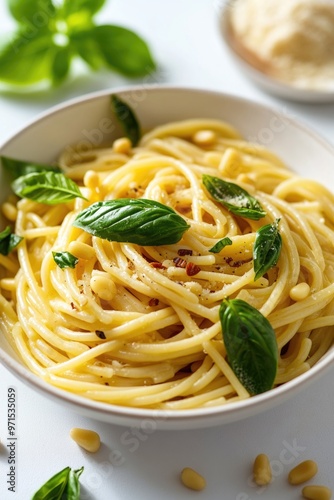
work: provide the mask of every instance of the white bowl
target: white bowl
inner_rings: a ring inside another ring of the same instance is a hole
[[[233,59],[245,76],[266,92],[279,97],[293,101],[313,103],[325,103],[334,101],[334,90],[323,90],[309,89],[291,85],[273,77],[261,70],[257,63],[253,64],[250,57],[246,57],[246,52],[240,49],[235,42],[231,34],[230,17],[230,12],[233,7],[234,0],[231,0],[226,3],[219,16],[220,30],[224,41]]]
[[[287,164],[300,175],[316,179],[330,186],[334,186],[334,149],[318,136],[299,123],[268,107],[233,96],[211,91],[171,87],[136,87],[112,91],[128,98],[145,129],[173,120],[201,117],[222,119],[231,123],[248,139],[261,142],[280,155]],[[0,361],[12,373],[35,390],[86,416],[115,424],[139,426],[148,418],[157,429],[187,429],[213,426],[246,418],[273,407],[291,397],[329,370],[334,358],[334,348],[327,352],[319,362],[306,373],[279,387],[249,399],[220,407],[169,412],[156,410],[128,408],[92,401],[49,385],[28,370],[2,336],[0,336]],[[40,117],[5,143],[0,149],[0,154],[43,163],[49,163],[55,160],[66,145],[86,141],[112,140],[118,133],[118,127],[114,127],[110,107],[110,91],[104,91],[76,99],[54,108]],[[4,174],[0,168],[1,202],[10,190]]]

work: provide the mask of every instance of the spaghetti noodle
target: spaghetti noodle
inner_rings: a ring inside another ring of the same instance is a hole
[[[219,306],[225,297],[240,298],[256,308],[269,320],[275,331],[279,350],[278,370],[275,385],[284,383],[308,370],[329,348],[333,341],[334,305],[334,196],[317,182],[297,177],[270,151],[243,140],[231,126],[219,121],[202,119],[172,123],[156,128],[144,135],[137,147],[128,149],[112,146],[81,153],[73,149],[66,150],[58,163],[68,177],[77,182],[85,198],[53,206],[11,196],[3,208],[4,215],[15,224],[15,232],[24,238],[13,255],[0,256],[1,276],[0,309],[3,333],[31,370],[51,384],[91,399],[118,405],[175,410],[222,405],[250,397],[228,364],[219,319]],[[95,202],[119,198],[143,198],[155,200],[174,209],[191,227],[177,244],[157,246],[142,246],[129,243],[113,242],[91,235],[72,224],[80,211]],[[203,173],[236,183],[257,199],[267,213],[262,220],[249,220],[234,215],[210,197],[202,182]],[[278,264],[254,282],[253,250],[256,231],[262,226],[279,219],[283,245]],[[75,268],[57,266],[51,253],[68,251],[79,260]],[[227,237],[233,242],[217,253],[210,251],[219,240]]]

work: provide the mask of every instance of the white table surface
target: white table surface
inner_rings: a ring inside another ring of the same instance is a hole
[[[56,472],[68,465],[74,468],[86,467],[81,479],[82,489],[81,499],[100,500],[156,500],[201,498],[211,500],[253,500],[257,499],[292,500],[301,498],[300,488],[287,485],[287,472],[301,460],[314,459],[319,463],[319,473],[314,482],[334,487],[334,369],[330,370],[325,376],[293,399],[261,415],[239,422],[209,429],[182,431],[156,431],[150,434],[90,420],[66,409],[38,394],[0,366],[0,462],[0,499],[29,500],[42,483]],[[245,79],[231,59],[221,40],[218,25],[219,9],[223,2],[219,0],[171,0],[164,2],[155,0],[111,0],[99,16],[104,22],[120,24],[138,31],[149,43],[160,66],[159,71],[149,79],[149,83],[165,83],[219,90],[273,105],[278,109],[305,122],[329,140],[334,142],[334,104],[311,105],[287,102],[265,94]],[[58,103],[79,95],[106,88],[133,83],[112,73],[87,74],[81,73],[57,90],[35,94],[0,93],[0,143],[4,141],[43,111]],[[8,488],[7,391],[9,387],[15,387],[17,400],[16,490],[12,493]],[[267,453],[272,461],[274,479],[269,488],[254,487],[250,480],[252,461],[259,452]],[[95,430],[100,434],[103,445],[98,453],[90,454],[79,448],[69,437],[71,427],[82,427]],[[187,490],[179,481],[179,472],[188,465],[202,473],[207,481],[207,487],[201,494]],[[11,29],[12,22],[6,11],[4,0],[0,5],[0,32]]]

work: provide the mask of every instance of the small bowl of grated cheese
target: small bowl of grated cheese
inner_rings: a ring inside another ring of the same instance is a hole
[[[334,101],[334,0],[292,0],[288,1],[274,0],[229,0],[225,5],[221,17],[221,26],[224,39],[232,54],[246,74],[266,91],[293,100],[312,102],[325,102]]]

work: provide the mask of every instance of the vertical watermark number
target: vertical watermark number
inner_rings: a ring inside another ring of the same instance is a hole
[[[7,461],[8,465],[6,476],[7,481],[6,482],[8,491],[15,493],[16,489],[17,475],[16,469],[17,465],[17,429],[16,425],[17,409],[17,395],[15,387],[8,387],[7,392],[7,431],[8,433],[6,446],[8,450],[8,457]]]

